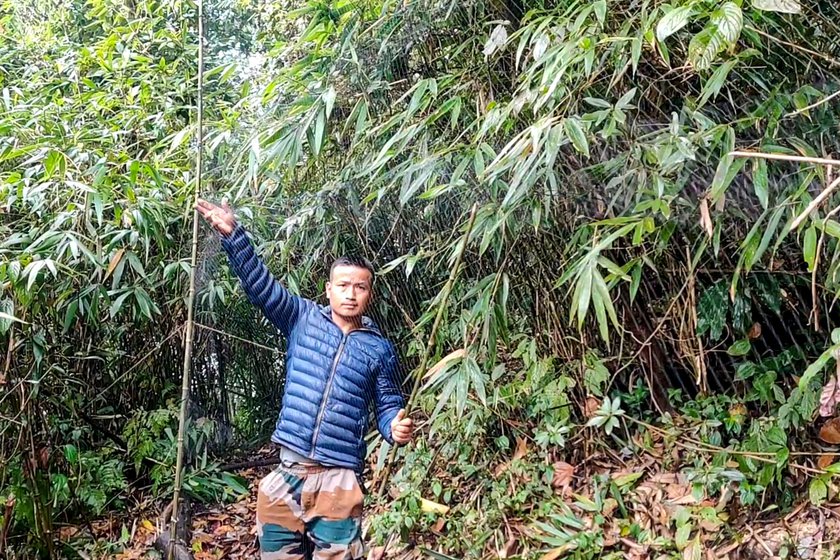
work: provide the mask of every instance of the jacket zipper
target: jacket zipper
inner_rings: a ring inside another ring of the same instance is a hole
[[[331,387],[332,386],[339,361],[348,337],[353,332],[362,331],[375,332],[365,328],[360,328],[348,333],[342,333],[342,338],[333,361],[330,374],[320,406],[318,414],[316,418],[316,424],[311,443],[310,458],[314,458],[316,449],[316,441],[319,434],[322,421],[328,399],[329,399]]]

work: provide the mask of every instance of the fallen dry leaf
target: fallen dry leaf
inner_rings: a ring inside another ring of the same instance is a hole
[[[513,458],[514,461],[522,459],[528,452],[527,443],[525,439],[517,437],[517,444],[515,452]]]
[[[618,507],[618,502],[613,498],[608,498],[603,502],[602,512],[601,512],[604,517],[607,518],[611,517],[612,515]]]
[[[590,397],[592,396],[586,398],[584,406],[584,414],[586,418],[591,418],[600,407],[600,402],[594,397]]]
[[[754,340],[761,337],[762,332],[762,328],[760,323],[755,322],[751,327],[747,335],[750,340]]]
[[[834,462],[834,455],[820,455],[818,459],[817,464],[819,468],[824,470]]]
[[[819,435],[819,439],[830,444],[840,444],[840,418],[835,417],[829,420],[820,428]]]
[[[822,391],[820,398],[820,407],[819,411],[821,416],[826,417],[831,416],[840,402],[840,362],[838,362],[836,371],[834,376],[828,380]]]
[[[710,239],[714,236],[714,230],[710,214],[708,201],[705,197],[700,200],[700,224],[703,229],[707,234]]]
[[[554,474],[552,482],[552,487],[556,490],[561,490],[561,493],[565,493],[570,487],[573,479],[575,468],[568,463],[561,461],[554,463]]]
[[[78,527],[74,526],[64,526],[59,529],[59,540],[63,542],[68,540],[78,535],[80,531]]]
[[[573,548],[569,545],[564,545],[548,552],[541,556],[540,560],[555,560],[559,558],[564,554]]]
[[[699,538],[695,538],[683,551],[683,560],[702,560],[702,550]]]
[[[504,462],[497,465],[494,470],[494,477],[497,477],[506,472],[512,462],[523,458],[528,452],[526,439],[517,437],[517,444],[513,458],[509,461]]]
[[[381,546],[377,546],[370,549],[367,560],[382,560],[384,556],[385,552],[385,547]]]
[[[502,549],[498,551],[498,555],[500,559],[505,559],[509,558],[514,555],[515,550],[517,541],[512,535]]]

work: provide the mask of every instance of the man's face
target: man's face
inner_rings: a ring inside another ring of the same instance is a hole
[[[341,316],[348,318],[355,318],[360,316],[364,313],[372,295],[372,276],[369,270],[354,266],[336,266],[333,270],[331,278],[326,287],[326,292],[332,311]]]

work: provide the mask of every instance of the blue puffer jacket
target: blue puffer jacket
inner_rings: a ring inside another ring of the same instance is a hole
[[[244,228],[238,224],[234,231],[222,240],[222,244],[249,300],[260,309],[287,339],[286,376],[282,407],[272,440],[324,465],[350,468],[359,473],[363,471],[366,452],[364,437],[367,432],[370,403],[374,400],[379,432],[389,443],[393,443],[390,425],[399,410],[405,406],[400,388],[397,357],[393,346],[368,317],[363,318],[363,327],[346,334],[332,321],[330,309],[290,293],[272,276],[263,262],[256,254]]]

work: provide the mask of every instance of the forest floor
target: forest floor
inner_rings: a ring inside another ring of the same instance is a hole
[[[818,560],[840,558],[840,503],[814,507],[806,500],[782,513],[772,504],[742,507],[733,492],[725,491],[713,499],[695,495],[684,473],[663,471],[663,458],[645,454],[617,464],[613,456],[593,456],[577,468],[562,462],[555,464],[554,486],[584,525],[581,531],[601,530],[603,538],[592,544],[591,555],[572,555],[569,547],[535,546],[533,525],[513,520],[505,532],[511,537],[504,545],[474,556],[486,558],[601,558],[709,560],[774,559],[796,558]],[[256,492],[259,481],[273,467],[256,467],[237,471],[250,482],[250,492],[237,502],[210,507],[194,505],[192,528],[192,552],[196,560],[253,559],[258,557],[255,526]],[[162,558],[153,546],[159,529],[157,522],[159,511],[151,504],[131,520],[114,518],[92,523],[95,538],[113,543],[121,538],[126,543],[122,551],[109,556],[118,560]],[[435,540],[446,528],[445,520],[441,518],[430,531],[415,534],[411,545],[397,542],[370,547],[368,560],[421,558],[425,556],[423,546],[435,551]],[[593,499],[591,477],[596,474],[607,475],[617,486],[627,490],[620,493],[621,502],[611,497],[601,501],[600,512],[588,512],[579,505]],[[64,528],[61,532],[72,538],[82,528]],[[448,557],[437,553],[438,560]]]

